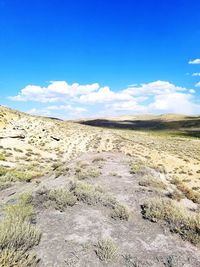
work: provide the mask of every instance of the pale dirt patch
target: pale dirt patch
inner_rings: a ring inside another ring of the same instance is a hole
[[[184,241],[178,236],[170,233],[168,229],[158,224],[152,223],[142,218],[140,205],[149,197],[155,196],[156,192],[151,190],[144,190],[137,184],[143,174],[130,175],[129,158],[121,154],[113,153],[106,153],[96,154],[92,153],[83,155],[74,162],[74,166],[78,160],[86,161],[90,164],[97,155],[102,157],[106,160],[102,163],[102,174],[97,178],[89,178],[88,182],[99,185],[107,192],[129,207],[131,214],[129,221],[123,221],[113,220],[110,216],[110,209],[99,206],[89,206],[80,202],[73,207],[66,208],[66,211],[61,213],[51,209],[38,213],[37,222],[43,233],[41,242],[36,249],[41,259],[39,266],[80,266],[114,266],[130,266],[125,259],[127,255],[136,262],[141,262],[142,266],[166,266],[168,259],[171,258],[176,259],[177,263],[171,266],[186,266],[191,267],[200,265],[198,260],[200,253],[198,249],[189,243]],[[119,247],[120,252],[118,257],[112,263],[104,264],[98,260],[94,252],[94,245],[99,239],[111,237]],[[115,172],[118,175],[109,175]],[[61,179],[59,183],[61,187]]]

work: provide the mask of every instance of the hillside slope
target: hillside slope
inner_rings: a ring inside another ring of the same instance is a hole
[[[196,138],[191,138],[168,134],[162,135],[146,130],[141,132],[132,130],[103,128],[86,125],[78,122],[70,122],[49,118],[33,116],[0,106],[0,201],[2,209],[0,211],[0,266],[5,267],[15,266],[19,267],[34,266],[44,267],[51,266],[61,267],[68,266],[156,266],[181,266],[196,267],[200,266],[199,256],[200,232],[199,216],[200,194],[200,140]],[[163,115],[161,119],[165,122],[173,121],[174,115]],[[178,116],[175,121],[181,121],[185,118]],[[152,115],[148,120],[153,121]],[[112,120],[118,122],[119,118]],[[195,118],[185,119],[191,121]]]

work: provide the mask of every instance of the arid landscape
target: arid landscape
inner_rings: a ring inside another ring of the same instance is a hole
[[[156,116],[124,116],[113,118],[103,118],[88,120],[64,121],[57,119],[30,115],[0,106],[0,267],[24,267],[28,266],[49,267],[62,267],[66,266],[83,267],[103,266],[154,267],[200,267],[200,120],[200,116],[187,116],[171,114]]]

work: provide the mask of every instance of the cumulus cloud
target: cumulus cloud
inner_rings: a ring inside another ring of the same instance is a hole
[[[42,87],[34,85],[28,85],[20,91],[18,95],[14,96],[10,96],[9,99],[16,101],[32,101],[46,103],[58,102],[62,102],[68,98],[71,98],[82,94],[86,95],[90,93],[99,89],[100,87],[98,83],[95,83],[87,85],[79,85],[78,83],[74,83],[70,85],[65,81],[51,81],[49,85],[46,87]]]
[[[161,113],[168,112],[176,113],[189,114],[194,114],[198,112],[200,112],[200,105],[195,104],[193,101],[194,100],[192,95],[183,93],[176,92],[172,94],[159,95],[155,96],[155,101],[149,105],[148,109],[159,113],[160,111]]]
[[[107,112],[111,113],[120,112],[128,112],[133,114],[146,113],[163,113],[168,112],[194,114],[200,114],[200,106],[195,99],[195,90],[193,89],[178,86],[168,81],[163,81],[159,80],[148,83],[144,83],[140,85],[131,85],[127,88],[116,91],[111,90],[110,87],[106,86],[102,87],[97,83],[82,85],[77,83],[69,84],[65,81],[52,81],[47,87],[42,87],[35,85],[28,85],[19,92],[18,95],[10,97],[11,100],[16,101],[29,101],[42,103],[47,106],[40,110],[32,109],[31,112],[35,114],[41,114],[47,116],[65,116],[65,118],[72,116],[76,117],[86,113],[88,116]],[[200,88],[200,82],[195,86]]]
[[[81,103],[101,103],[117,101],[127,101],[132,99],[132,97],[127,93],[123,91],[121,92],[117,92],[111,91],[109,87],[105,86],[107,87],[100,88],[97,92],[93,92],[89,94],[85,95],[81,95],[78,100]]]
[[[171,93],[179,91],[187,91],[187,89],[182,87],[176,86],[173,84],[167,81],[162,81],[158,80],[158,81],[151,82],[146,84],[143,84],[139,86],[136,86],[130,87],[122,91],[125,93],[136,96],[141,95],[145,95],[145,96],[161,94]]]
[[[200,64],[200,59],[198,57],[197,59],[191,60],[187,63],[189,64]]]

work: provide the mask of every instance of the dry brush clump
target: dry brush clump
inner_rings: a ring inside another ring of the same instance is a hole
[[[95,250],[96,254],[100,260],[105,262],[109,262],[113,260],[117,257],[118,253],[118,248],[116,244],[111,240],[113,239],[102,239],[104,240],[100,240],[96,245],[96,246]]]
[[[99,203],[103,203],[104,199],[104,195],[103,190],[99,187],[80,181],[79,181],[72,184],[70,190],[72,191],[79,201],[81,201],[90,205],[95,205]]]
[[[0,154],[0,159],[1,161],[5,161],[6,159],[5,154],[1,153]]]
[[[18,168],[12,169],[4,167],[0,167],[0,182],[1,184],[10,182],[14,182],[18,181],[23,182],[30,182],[32,179],[43,175],[43,174],[44,173],[33,170],[32,170],[27,167],[25,168],[27,169],[20,168],[22,169],[16,169]]]
[[[7,205],[4,210],[5,214],[5,218],[0,222],[0,266],[9,267],[14,267],[36,266],[38,260],[35,254],[30,250],[39,243],[41,235],[40,231],[35,227],[32,223],[34,219],[34,213],[32,205],[30,204],[31,200],[30,194],[23,194],[19,199],[17,203],[13,205]]]
[[[167,196],[170,198],[179,202],[180,200],[184,198],[184,197],[183,193],[176,189],[174,190],[173,191],[168,193]]]
[[[101,187],[92,185],[93,184],[86,183],[81,181],[77,181],[71,185],[70,191],[76,196],[78,200],[83,202],[89,205],[98,205],[98,204],[112,209],[111,216],[112,218],[117,219],[124,220],[128,220],[130,214],[128,208],[124,205],[120,203],[113,197],[103,191]]]
[[[130,173],[132,174],[136,174],[141,172],[142,168],[142,164],[138,162],[132,162],[130,166],[131,170]]]
[[[100,157],[95,157],[92,161],[92,163],[96,163],[105,161],[105,158],[98,156]]]
[[[200,204],[200,193],[190,188],[183,182],[177,178],[174,178],[172,181],[173,184],[175,184],[178,190],[183,193],[184,196],[191,200],[195,203]]]
[[[140,180],[142,181],[139,181],[139,185],[141,186],[148,187],[152,187],[158,189],[165,190],[167,187],[165,183],[160,179],[158,177],[150,176],[145,176],[145,177]]]
[[[67,191],[69,190],[61,189],[56,189],[58,190],[53,190],[49,192],[48,196],[49,200],[53,202],[55,206],[55,208],[61,211],[65,211],[64,210],[67,206],[71,206],[75,205],[75,204],[77,200],[76,196],[71,192]]]
[[[130,219],[129,218],[130,214],[128,207],[125,206],[125,205],[118,203],[116,203],[113,208],[113,211],[111,213],[111,217],[115,219],[126,220]]]
[[[157,198],[147,201],[142,207],[142,213],[145,218],[155,222],[159,221],[163,221],[167,223],[170,228],[171,232],[177,233],[183,238],[181,239],[187,240],[195,244],[200,244],[200,214],[195,212],[195,214],[190,212],[183,206],[172,200],[166,200]]]
[[[100,172],[99,168],[93,166],[83,165],[85,166],[81,165],[78,165],[76,169],[75,170],[75,177],[79,180],[83,180],[89,178],[95,178],[101,175],[101,170]]]

